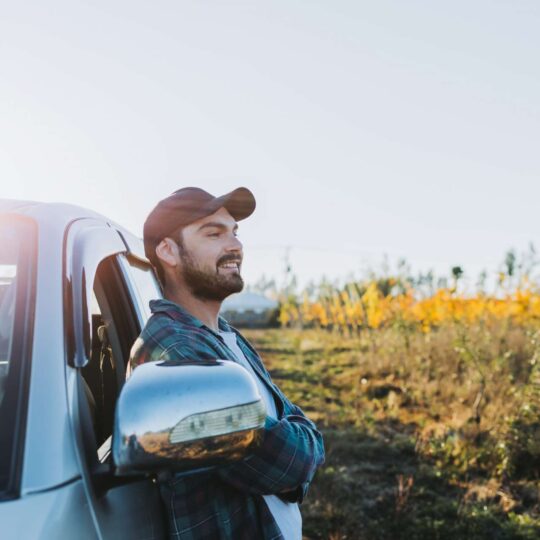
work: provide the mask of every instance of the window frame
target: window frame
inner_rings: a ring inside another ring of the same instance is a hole
[[[83,473],[91,482],[95,475],[101,475],[109,454],[107,444],[110,446],[110,436],[98,449],[91,420],[89,403],[85,391],[85,383],[82,370],[88,363],[91,357],[92,341],[91,297],[94,292],[94,284],[101,263],[109,258],[115,266],[116,255],[126,251],[126,246],[117,231],[106,222],[93,218],[81,218],[72,222],[66,235],[64,265],[64,330],[67,367],[76,368],[76,389],[72,410],[75,439],[85,465]],[[122,274],[117,267],[116,271],[121,285],[125,290],[125,285]],[[121,390],[121,383],[117,387],[117,397]]]

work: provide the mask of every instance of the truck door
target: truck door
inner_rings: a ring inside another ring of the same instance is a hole
[[[87,495],[97,528],[102,538],[156,539],[165,537],[165,519],[155,479],[149,476],[118,478],[113,475],[110,449],[116,400],[124,382],[129,352],[141,329],[140,305],[134,294],[134,285],[119,262],[127,248],[119,234],[103,220],[82,219],[73,223],[68,231],[65,246],[65,280],[66,346],[68,353],[67,380],[71,414]]]

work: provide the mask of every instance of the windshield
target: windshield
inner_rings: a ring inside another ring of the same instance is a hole
[[[31,340],[32,305],[35,270],[35,223],[27,219],[12,215],[2,215],[0,219],[0,442],[0,496],[16,496],[22,450],[22,443],[25,426],[25,417],[29,360],[29,347]]]

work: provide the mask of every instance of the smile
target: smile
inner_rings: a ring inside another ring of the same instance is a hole
[[[222,268],[231,269],[239,271],[240,264],[239,262],[229,261],[218,265],[218,268]]]

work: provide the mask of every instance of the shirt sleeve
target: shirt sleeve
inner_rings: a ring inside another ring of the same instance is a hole
[[[325,454],[322,436],[313,422],[306,417],[300,408],[287,401],[287,413],[279,421],[267,416],[260,445],[244,460],[218,469],[217,473],[222,480],[242,491],[254,494],[274,494],[278,495],[289,494],[283,498],[292,501],[301,502],[318,467],[324,462]]]

